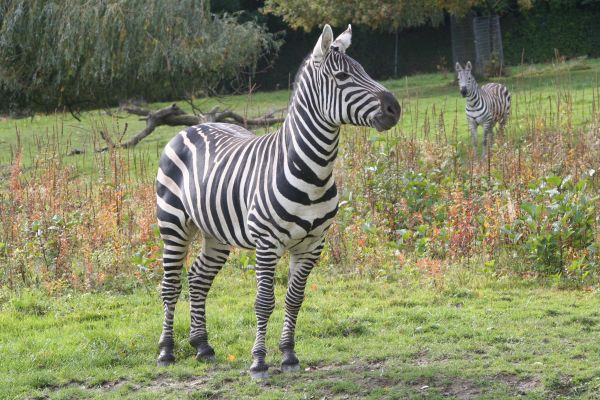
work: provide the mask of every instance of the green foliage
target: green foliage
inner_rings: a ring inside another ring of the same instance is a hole
[[[454,14],[463,15],[475,4],[484,2],[479,0],[458,1],[434,0],[414,1],[410,0],[394,1],[383,0],[367,2],[358,0],[344,1],[315,1],[307,2],[299,0],[266,0],[264,11],[280,16],[294,28],[302,28],[309,30],[326,22],[336,26],[342,26],[349,22],[387,31],[403,28],[414,27],[430,23],[437,26],[444,21],[444,11]]]
[[[434,145],[429,151],[427,143],[421,146],[397,135],[371,133],[361,148],[349,147],[344,151],[355,155],[343,164],[350,171],[364,170],[363,177],[350,193],[346,185],[342,210],[339,217],[340,231],[330,242],[334,263],[351,263],[359,257],[376,257],[369,252],[377,247],[373,238],[386,242],[387,249],[393,249],[402,262],[415,258],[418,265],[435,276],[442,274],[443,264],[452,259],[461,259],[484,255],[490,258],[482,263],[484,274],[498,275],[504,263],[496,261],[511,256],[514,271],[556,276],[558,280],[583,285],[596,282],[600,276],[600,253],[598,230],[600,211],[593,169],[588,172],[590,179],[581,176],[576,180],[568,175],[537,178],[517,184],[512,179],[523,179],[518,169],[502,172],[496,168],[502,165],[517,165],[518,153],[511,149],[515,142],[506,143],[496,151],[494,165],[485,177],[460,167],[460,146]],[[555,143],[554,157],[579,157],[583,155],[568,152],[558,135],[546,135],[546,144]],[[546,170],[542,159],[528,158],[518,162],[540,171]],[[564,161],[552,168],[568,172],[571,162]],[[591,146],[597,136],[592,134],[583,146]],[[364,202],[353,196],[356,192],[365,193]],[[349,257],[336,256],[345,252]],[[342,232],[354,232],[349,237]],[[520,199],[516,206],[513,199]]]
[[[525,11],[538,7],[542,7],[549,3],[551,7],[559,8],[597,3],[597,0],[500,0],[492,2],[484,0],[468,0],[464,1],[450,0],[426,0],[420,1],[404,0],[398,1],[380,0],[367,2],[358,0],[347,1],[327,1],[323,0],[307,2],[299,0],[265,0],[264,12],[270,13],[280,16],[293,28],[302,28],[309,30],[326,22],[338,27],[350,22],[385,31],[391,31],[401,28],[409,28],[429,24],[436,26],[443,23],[445,14],[463,16],[472,10],[480,14],[497,13],[501,14],[518,10]]]
[[[592,194],[588,188],[589,184],[585,178],[574,183],[570,177],[549,176],[530,184],[531,200],[521,204],[521,214],[511,225],[502,229],[513,243],[521,241],[525,243],[528,255],[532,259],[537,270],[547,273],[564,273],[583,280],[594,268],[599,268],[600,244],[595,243],[595,228],[600,221],[600,214],[596,209],[595,203],[600,197]]]
[[[563,56],[569,57],[582,56],[596,57],[600,56],[600,36],[592,33],[600,31],[600,16],[598,8],[584,9],[579,8],[555,9],[545,9],[541,8],[521,15],[512,15],[505,17],[502,21],[504,57],[507,64],[517,65],[523,61],[527,63],[545,62],[551,60],[556,56],[555,49]]]
[[[234,80],[244,71],[250,72],[262,56],[277,50],[279,42],[262,27],[253,22],[239,23],[236,15],[214,16],[207,11],[207,2],[200,0],[169,2],[161,0],[112,0],[99,2],[58,0],[49,2],[40,0],[8,0],[0,4],[0,90],[14,96],[1,105],[5,108],[29,107],[51,109],[62,106],[104,106],[135,97],[143,97],[150,100],[179,98],[210,93],[221,84]]]

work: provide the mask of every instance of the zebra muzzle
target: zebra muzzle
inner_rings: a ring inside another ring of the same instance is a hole
[[[377,94],[377,97],[380,102],[380,110],[377,115],[373,119],[373,126],[380,132],[390,129],[397,124],[401,114],[401,108],[395,96],[390,92],[385,91]]]

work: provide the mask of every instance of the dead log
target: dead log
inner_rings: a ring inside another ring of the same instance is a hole
[[[127,141],[115,143],[111,138],[107,131],[104,130],[99,133],[108,146],[99,149],[95,149],[96,152],[102,152],[112,148],[130,148],[134,147],[153,132],[157,127],[162,125],[173,126],[191,126],[208,122],[218,122],[235,124],[250,129],[265,128],[272,125],[283,122],[284,118],[274,117],[275,113],[283,111],[283,109],[275,110],[261,117],[248,119],[230,110],[221,110],[217,106],[208,112],[201,115],[187,114],[174,103],[169,106],[153,111],[148,110],[132,105],[124,106],[123,110],[131,114],[140,116],[142,120],[146,120],[146,127]],[[85,151],[78,149],[74,149],[68,155],[82,154]]]

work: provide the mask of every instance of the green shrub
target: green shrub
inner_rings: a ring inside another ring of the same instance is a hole
[[[582,179],[575,183],[570,177],[548,176],[529,185],[531,200],[521,203],[521,213],[511,226],[505,226],[503,230],[512,243],[521,242],[525,244],[525,251],[534,263],[534,268],[540,272],[554,274],[558,273],[573,274],[585,278],[591,268],[598,267],[598,243],[594,243],[595,227],[600,217],[597,211],[595,204],[599,197],[590,193],[587,179]]]

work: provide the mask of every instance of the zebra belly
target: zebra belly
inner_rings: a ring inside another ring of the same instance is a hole
[[[489,118],[490,117],[483,112],[486,110],[478,109],[474,109],[467,107],[466,110],[467,118],[473,121],[478,125],[483,125]]]
[[[219,192],[216,186],[210,185],[210,181],[201,185],[200,192],[204,194],[196,198],[195,206],[187,211],[202,234],[216,239],[223,243],[236,247],[251,249],[256,248],[263,238],[270,243],[275,243],[283,250],[299,251],[311,247],[316,241],[320,242],[327,229],[330,227],[337,212],[339,199],[337,195],[326,201],[310,205],[306,205],[280,200],[279,204],[285,211],[286,217],[280,216],[274,208],[264,206],[265,201],[259,201],[259,194],[254,196],[250,204],[246,204],[244,199],[231,190],[232,186],[223,178],[218,186],[224,188]],[[256,205],[262,204],[262,208]]]
[[[337,212],[338,202],[337,195],[335,197],[325,202],[308,206],[303,206],[295,203],[294,207],[286,207],[285,210],[288,216],[293,216],[293,220],[286,220],[276,214],[271,214],[269,219],[265,220],[259,211],[253,208],[249,213],[249,227],[250,233],[254,239],[255,243],[259,242],[267,236],[271,237],[276,236],[276,241],[282,250],[289,250],[295,252],[300,252],[310,248],[315,243],[321,241],[326,231],[330,227]],[[273,241],[266,237],[267,241],[272,243]]]

